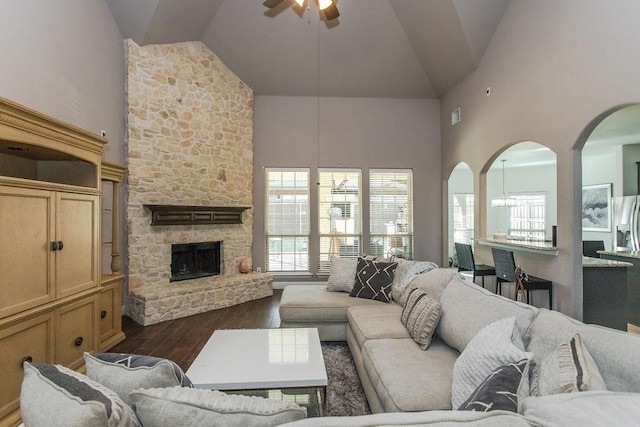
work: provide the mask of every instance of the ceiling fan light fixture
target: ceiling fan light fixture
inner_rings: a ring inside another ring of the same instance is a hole
[[[320,10],[324,10],[331,6],[333,4],[333,0],[318,0],[319,8]],[[295,1],[300,1],[298,0],[297,0]]]

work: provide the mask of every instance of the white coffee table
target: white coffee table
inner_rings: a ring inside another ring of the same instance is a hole
[[[196,388],[226,391],[243,390],[261,390],[311,388],[320,391],[321,399],[324,403],[327,383],[327,376],[317,328],[284,328],[282,329],[260,329],[218,330],[213,333],[186,373]]]

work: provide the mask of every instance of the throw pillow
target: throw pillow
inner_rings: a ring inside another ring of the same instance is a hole
[[[415,288],[410,291],[407,302],[403,308],[401,316],[401,322],[407,329],[412,337],[419,345],[422,350],[426,350],[430,343],[441,314],[441,304],[421,289]]]
[[[518,412],[518,405],[524,398],[528,397],[528,391],[529,359],[523,359],[521,361],[504,365],[493,371],[478,387],[464,403],[460,406],[459,410],[465,410],[487,412],[495,410],[504,410],[514,412]]]
[[[354,287],[350,293],[350,296],[381,301],[387,303],[391,301],[391,288],[397,263],[395,262],[381,262],[373,261],[362,258],[358,258]]]
[[[306,418],[306,409],[294,403],[262,398],[236,395],[228,395],[219,391],[178,387],[164,388],[139,389],[132,392],[131,397],[134,403],[138,416],[145,427],[171,427],[183,425],[198,426],[274,426]]]
[[[351,292],[354,286],[357,264],[357,259],[351,258],[341,258],[337,256],[331,256],[331,263],[330,273],[326,287],[327,291],[344,292]]]
[[[584,345],[578,333],[567,343],[561,344],[554,352],[550,354],[534,368],[532,378],[532,395],[538,396],[583,391],[607,391],[606,385],[595,362]]]
[[[531,358],[532,354],[524,351],[521,334],[516,326],[516,317],[509,317],[494,322],[484,327],[471,340],[454,364],[452,384],[452,408],[457,409],[462,405],[489,374],[500,366]]]
[[[192,383],[179,366],[172,361],[166,359],[148,356],[116,353],[102,353],[90,354],[85,352],[84,356],[87,372],[89,378],[116,392],[125,403],[132,405],[128,394],[135,389],[144,388],[180,386],[187,387],[193,387]]]
[[[431,262],[425,261],[399,260],[395,274],[392,287],[392,296],[395,301],[399,301],[406,288],[413,280],[417,276],[438,268],[437,264]]]
[[[24,363],[24,377],[21,390],[20,401],[20,407],[23,421],[25,426],[97,426],[120,427],[141,426],[132,409],[120,399],[116,393],[83,375],[60,365],[34,364]]]

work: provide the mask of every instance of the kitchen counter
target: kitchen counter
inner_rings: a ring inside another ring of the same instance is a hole
[[[541,254],[556,256],[558,255],[558,247],[552,246],[551,242],[543,241],[504,239],[499,239],[486,238],[482,239],[478,239],[477,242],[482,245],[504,249],[511,250],[516,250]]]
[[[622,267],[626,268],[633,267],[633,264],[630,262],[615,260],[606,259],[600,258],[595,258],[583,256],[582,259],[583,268],[611,268]],[[640,256],[637,257],[640,259]]]
[[[640,251],[625,250],[617,251],[610,251],[602,250],[597,252],[598,254],[618,257],[625,258],[633,258],[640,259]]]
[[[588,257],[582,256],[583,270],[583,322],[595,324],[626,331],[628,321],[627,298],[627,283],[628,271],[633,268],[633,264],[627,261]]]
[[[627,270],[626,302],[628,322],[637,326],[640,325],[640,251],[623,250],[619,251],[597,251],[603,259],[628,263],[633,264]]]

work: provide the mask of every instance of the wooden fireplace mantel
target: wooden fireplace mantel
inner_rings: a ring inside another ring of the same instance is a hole
[[[168,205],[143,205],[150,210],[152,214],[151,225],[201,225],[214,224],[218,225],[223,224],[242,224],[242,213],[251,207],[222,207],[200,206]]]

